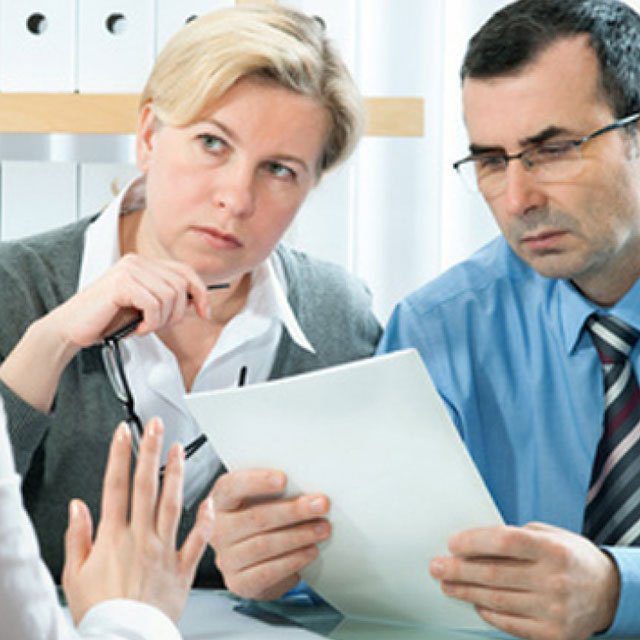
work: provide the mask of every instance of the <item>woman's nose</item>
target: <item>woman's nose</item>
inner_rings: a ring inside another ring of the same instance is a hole
[[[253,172],[246,168],[240,167],[236,162],[227,166],[225,172],[217,172],[214,181],[212,196],[214,205],[217,209],[234,216],[248,216],[253,213],[255,205],[255,199],[253,177]]]

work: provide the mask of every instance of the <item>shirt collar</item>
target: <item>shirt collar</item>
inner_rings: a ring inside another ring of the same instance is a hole
[[[142,202],[140,190],[143,186],[142,178],[138,176],[128,183],[87,229],[85,236],[85,244],[80,271],[78,290],[82,290],[105,273],[120,257],[118,217],[140,207],[135,205]],[[304,350],[315,353],[314,349],[301,328],[287,299],[285,275],[276,253],[272,252],[268,258],[254,269],[247,305],[252,311],[275,318],[280,321],[293,341]]]
[[[302,330],[288,301],[286,291],[286,280],[283,270],[276,253],[272,252],[269,258],[255,269],[252,275],[252,290],[249,294],[250,298],[255,291],[255,298],[261,297],[260,303],[264,305],[265,310],[275,317],[279,319],[293,341],[303,349],[315,355],[315,350]],[[248,302],[254,302],[251,298]]]
[[[603,308],[584,297],[570,281],[564,280],[558,281],[558,291],[561,321],[565,348],[568,354],[572,354],[576,349],[583,334],[583,330],[586,319],[594,312],[614,315],[636,329],[640,331],[640,279],[638,279],[630,290],[612,307]]]
[[[140,191],[143,187],[142,177],[138,176],[129,181],[125,186],[101,213],[93,223],[88,226],[85,236],[85,243],[80,272],[78,290],[82,290],[103,275],[121,256],[119,244],[119,231],[118,220],[121,213],[134,211],[133,199],[143,207],[143,203],[140,199]]]

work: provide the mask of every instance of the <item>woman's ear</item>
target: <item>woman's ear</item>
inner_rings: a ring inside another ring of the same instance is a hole
[[[157,121],[153,107],[151,102],[147,102],[139,112],[136,136],[136,154],[137,166],[142,173],[146,174],[154,148],[155,140],[154,136],[157,130]]]

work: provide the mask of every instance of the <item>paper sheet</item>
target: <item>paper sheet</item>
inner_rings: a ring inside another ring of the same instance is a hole
[[[418,625],[427,624],[459,629],[487,629],[471,606],[443,595],[437,582],[427,572],[431,557],[446,553],[448,536],[459,530],[502,523],[501,519],[416,351],[408,350],[281,380],[235,389],[196,394],[186,397],[190,410],[229,469],[274,468],[283,470],[289,478],[288,494],[323,492],[331,499],[332,537],[322,545],[321,557],[304,572],[303,578],[330,603],[349,617]]]

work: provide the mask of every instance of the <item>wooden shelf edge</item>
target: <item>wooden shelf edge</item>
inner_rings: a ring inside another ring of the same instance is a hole
[[[38,94],[0,93],[0,133],[65,133],[130,134],[135,131],[137,117],[138,95],[134,94]],[[370,97],[365,99],[367,112],[366,136],[419,137],[424,135],[424,100],[417,97]]]

